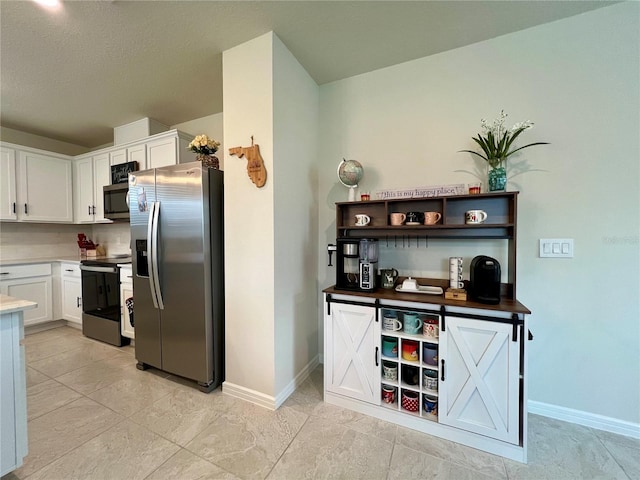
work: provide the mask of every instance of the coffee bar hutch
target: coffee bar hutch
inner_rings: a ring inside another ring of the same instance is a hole
[[[506,283],[501,283],[501,302],[493,306],[469,300],[449,300],[443,295],[398,292],[394,289],[378,289],[371,291],[348,291],[330,287],[325,289],[324,370],[324,399],[328,403],[340,406],[409,428],[521,462],[527,462],[527,342],[531,337],[527,327],[529,310],[516,299],[516,257],[517,192],[336,203],[336,229],[338,238],[377,238],[392,245],[399,239],[427,243],[430,238],[445,239],[453,243],[485,238],[506,243],[507,254]],[[385,317],[400,318],[408,314],[439,328],[439,335],[412,334],[382,328]],[[391,212],[435,211],[443,215],[436,225],[392,226],[388,220]],[[465,225],[465,211],[482,208],[489,216],[484,224]],[[418,279],[421,285],[448,287],[448,279]],[[355,215],[364,213],[372,219],[367,226],[355,226]],[[404,347],[417,344],[416,357],[404,357]],[[396,345],[396,353],[390,356],[387,343]],[[395,371],[394,375],[386,375],[384,366]],[[385,398],[385,392],[396,392]],[[405,402],[405,397],[418,402]]]

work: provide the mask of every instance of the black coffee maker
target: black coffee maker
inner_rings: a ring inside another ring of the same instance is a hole
[[[469,293],[471,298],[481,303],[490,304],[496,304],[500,303],[500,290],[501,270],[499,262],[495,259],[487,256],[477,256],[471,260],[470,269],[470,278]]]
[[[377,239],[338,238],[336,252],[337,256],[336,269],[336,289],[368,291],[375,290],[377,283],[378,247],[378,243]]]

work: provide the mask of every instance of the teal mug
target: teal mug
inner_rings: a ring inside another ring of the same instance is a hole
[[[412,313],[405,313],[403,321],[404,326],[403,331],[409,334],[417,334],[421,333],[421,330],[423,325],[423,321],[419,318],[418,314]]]

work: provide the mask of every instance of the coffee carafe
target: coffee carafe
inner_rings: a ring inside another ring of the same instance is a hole
[[[361,290],[374,290],[376,287],[376,281],[379,251],[378,239],[367,239],[365,238],[360,240],[359,245],[359,286]]]
[[[359,255],[359,240],[351,238],[338,238],[336,252],[337,256],[336,267],[336,288],[340,289],[359,290],[360,286]]]

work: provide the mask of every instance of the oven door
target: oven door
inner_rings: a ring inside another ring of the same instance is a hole
[[[118,267],[105,266],[81,265],[82,293],[82,303],[83,313],[115,322],[120,322],[120,304]]]

